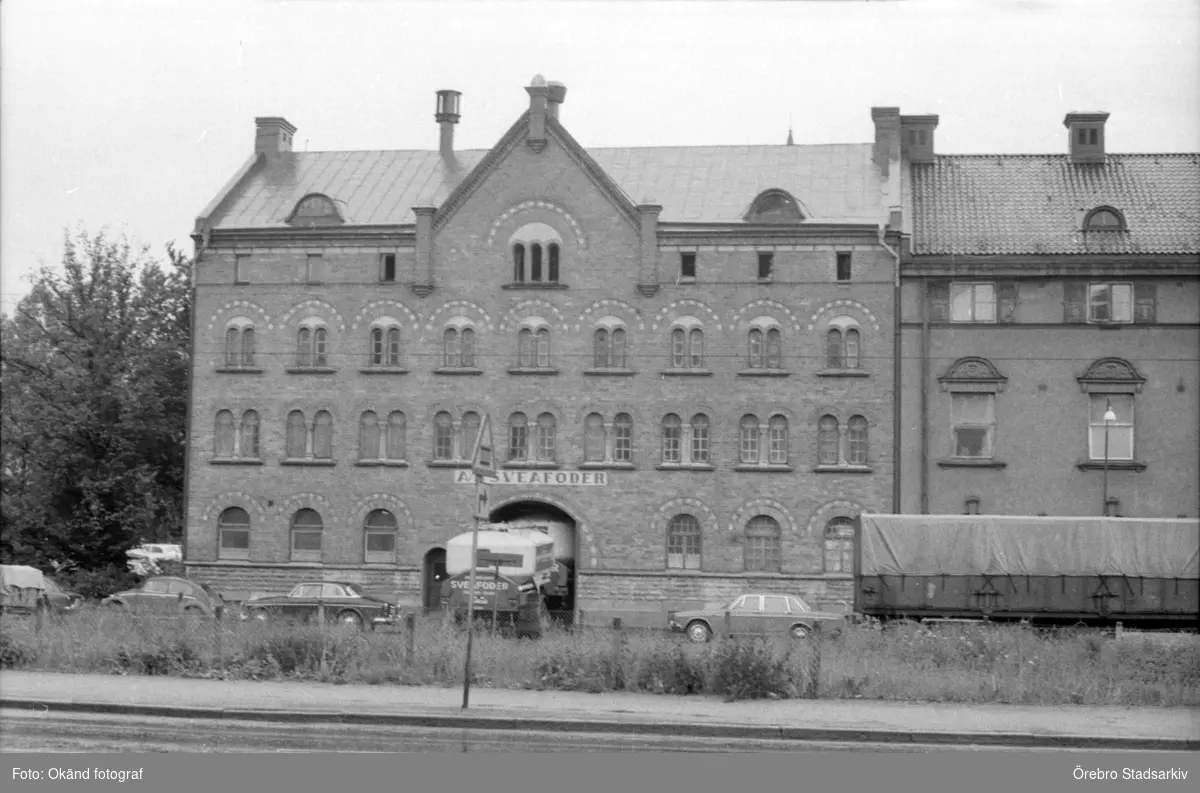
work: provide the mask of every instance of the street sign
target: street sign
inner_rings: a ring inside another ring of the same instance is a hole
[[[471,469],[478,476],[485,479],[493,479],[497,477],[497,472],[494,451],[494,445],[491,427],[490,414],[485,414],[479,429],[473,451]]]
[[[520,567],[524,561],[524,557],[519,554],[492,553],[486,549],[479,549],[476,557],[477,565],[486,567],[495,566],[507,566]]]

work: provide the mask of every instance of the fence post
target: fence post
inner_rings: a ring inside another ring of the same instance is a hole
[[[732,638],[731,621],[731,613],[727,609],[724,613],[724,633],[726,638]]]
[[[1121,639],[1123,635],[1123,624],[1121,621],[1117,621],[1115,625],[1114,636],[1115,639]]]
[[[411,667],[413,661],[415,637],[415,614],[410,612],[405,617],[405,631],[406,635],[405,662],[406,666]]]
[[[807,697],[811,699],[819,699],[822,658],[822,643],[818,625],[814,625],[809,637],[810,652]]]
[[[225,609],[221,603],[214,607],[214,617],[213,621],[215,638],[217,649],[218,671],[223,679],[224,676],[223,639],[223,633],[222,628]]]
[[[611,686],[614,690],[621,686],[621,660],[623,645],[623,624],[621,618],[617,617],[612,619],[612,642],[610,672]]]

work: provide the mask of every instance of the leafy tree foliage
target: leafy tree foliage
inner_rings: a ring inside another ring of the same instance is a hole
[[[182,505],[190,323],[191,261],[168,244],[166,263],[126,243],[80,232],[66,238],[61,269],[43,268],[34,276],[32,292],[18,304],[13,316],[1,318],[0,388],[3,392],[0,459],[0,557],[7,563],[85,570],[124,566],[126,550],[142,541],[179,541],[183,524]]]

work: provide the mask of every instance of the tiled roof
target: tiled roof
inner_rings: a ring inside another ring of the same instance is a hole
[[[1066,155],[1001,155],[939,156],[933,163],[912,165],[913,213],[913,253],[926,255],[1073,254],[1183,254],[1200,252],[1200,154],[1115,154],[1096,164],[1073,164]],[[1124,214],[1128,231],[1082,232],[1085,213],[1101,205],[1113,206]]]
[[[649,197],[663,206],[660,222],[739,222],[757,194],[771,187],[786,190],[799,201],[807,217],[816,222],[848,222],[877,223],[883,218],[883,182],[871,160],[871,144],[851,145],[624,148],[586,150],[635,204]],[[412,206],[423,204],[440,205],[454,188],[488,153],[482,149],[455,152],[462,167],[453,173],[446,169],[437,151],[375,151],[291,153],[269,168],[254,170],[212,220],[214,228],[282,228],[299,199],[310,193],[323,193],[336,201],[347,225],[413,224]]]

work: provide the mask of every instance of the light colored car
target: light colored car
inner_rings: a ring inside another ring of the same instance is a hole
[[[848,615],[844,613],[817,611],[797,596],[767,593],[751,593],[741,595],[726,603],[707,608],[672,612],[668,613],[668,624],[671,631],[685,633],[691,641],[700,643],[709,641],[716,635],[788,635],[800,639],[808,638],[815,630],[831,633],[841,629],[846,623]]]
[[[220,596],[207,585],[176,577],[162,576],[146,579],[139,588],[116,593],[101,601],[101,605],[138,614],[176,614],[181,612],[189,615],[213,617],[217,606],[222,604]]]

